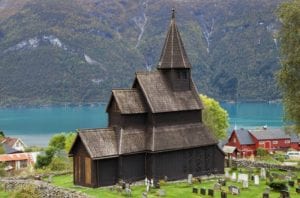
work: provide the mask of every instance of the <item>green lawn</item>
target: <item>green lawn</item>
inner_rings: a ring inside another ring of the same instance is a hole
[[[108,188],[88,188],[84,187],[74,186],[72,182],[72,175],[65,175],[61,176],[57,176],[53,177],[53,184],[56,185],[80,191],[92,196],[101,198],[103,197],[108,198],[127,197],[123,194],[115,191],[112,191]],[[175,198],[179,197],[192,198],[197,198],[201,197],[200,194],[196,195],[192,193],[192,187],[195,187],[199,189],[202,187],[209,188],[213,189],[213,187],[217,180],[209,180],[203,181],[200,185],[199,183],[191,185],[191,186],[184,182],[180,183],[168,183],[160,187],[164,189],[166,193],[166,197]],[[265,185],[265,181],[261,180],[260,186],[256,186],[249,180],[249,189],[241,189],[241,194],[239,196],[233,195],[228,194],[228,198],[238,197],[253,198],[257,198],[262,197],[262,193],[267,186]],[[140,198],[142,193],[146,190],[144,184],[139,186],[132,186],[132,197]],[[157,190],[153,188],[148,194],[148,198],[158,197]],[[289,189],[292,198],[296,198],[300,196],[295,193],[295,187]],[[270,194],[270,198],[279,198],[279,193],[271,191]],[[240,188],[243,186],[239,183],[235,182],[227,182],[227,186],[232,185],[239,186]],[[220,197],[220,191],[214,193],[216,198]],[[226,191],[228,191],[228,187],[222,188]],[[204,198],[208,198],[209,196],[201,196]]]

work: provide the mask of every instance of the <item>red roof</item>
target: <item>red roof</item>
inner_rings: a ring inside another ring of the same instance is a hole
[[[31,163],[32,161],[32,157],[30,153],[19,153],[17,154],[4,154],[0,155],[0,162],[12,161],[16,161],[29,160]]]

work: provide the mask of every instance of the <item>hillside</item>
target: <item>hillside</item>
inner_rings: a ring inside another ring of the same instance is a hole
[[[279,66],[279,53],[276,35],[279,25],[274,12],[281,0],[252,0],[244,1],[234,0],[222,1],[200,0],[172,0],[138,1],[116,0],[112,1],[90,0],[13,0],[0,0],[0,106],[15,105],[25,105],[71,103],[102,102],[108,101],[111,88],[129,87],[132,83],[135,71],[140,70],[154,69],[157,64],[170,18],[170,11],[172,7],[176,8],[177,21],[188,55],[193,66],[193,77],[198,87],[199,91],[220,100],[233,100],[237,97],[241,100],[253,101],[260,100],[271,100],[280,98],[274,79],[274,74]]]

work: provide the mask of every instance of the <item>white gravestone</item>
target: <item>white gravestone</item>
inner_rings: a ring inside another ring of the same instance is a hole
[[[238,173],[238,182],[248,181],[248,174],[244,174],[240,173],[239,175]]]
[[[229,170],[227,169],[225,169],[225,178],[230,178]]]
[[[266,179],[266,169],[265,168],[261,168],[260,173],[261,180],[262,179]]]
[[[231,178],[232,181],[236,181],[237,177],[236,179],[237,175],[236,177],[236,172],[233,172]]]
[[[145,186],[147,186],[148,179],[146,177],[145,180]]]
[[[154,181],[155,180],[151,179],[151,186],[153,189],[154,185]]]
[[[192,184],[192,174],[188,174],[188,184]]]
[[[150,180],[147,179],[147,180],[146,184],[147,182],[146,187],[146,192],[149,192],[150,186]]]
[[[260,176],[256,175],[254,177],[254,183],[255,185],[259,185],[259,177]]]
[[[248,188],[248,180],[242,180],[243,188]]]

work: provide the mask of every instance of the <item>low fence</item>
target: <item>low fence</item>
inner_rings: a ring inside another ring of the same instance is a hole
[[[47,198],[55,198],[59,197],[66,198],[85,198],[89,197],[86,194],[76,191],[63,188],[51,185],[52,184],[43,181],[37,180],[28,179],[24,180],[16,179],[1,179],[0,181],[3,186],[5,191],[12,191],[23,188],[30,187],[34,188],[38,192],[38,196],[40,197]]]
[[[296,171],[300,171],[300,168],[298,168],[294,166],[290,166],[275,164],[266,163],[262,162],[258,162],[249,160],[238,159],[234,160],[232,158],[231,165],[234,167],[252,167],[263,168],[267,168],[272,169],[272,168],[276,169],[287,170]]]

